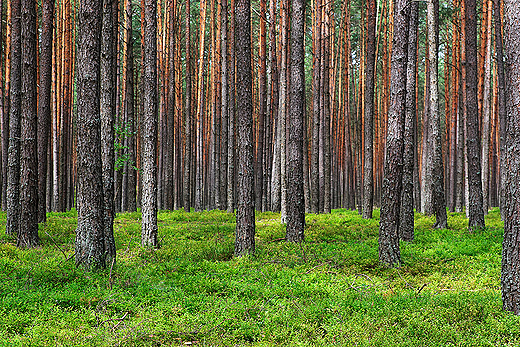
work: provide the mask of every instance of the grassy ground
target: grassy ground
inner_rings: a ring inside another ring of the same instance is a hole
[[[488,229],[473,233],[466,231],[467,220],[460,214],[449,214],[449,230],[431,230],[432,219],[416,214],[416,238],[414,243],[401,243],[403,266],[398,269],[379,268],[377,250],[378,210],[374,220],[363,220],[353,211],[337,210],[330,215],[308,215],[305,244],[286,244],[282,239],[285,233],[276,213],[257,214],[256,256],[233,260],[234,216],[222,212],[186,213],[178,211],[159,213],[159,230],[162,247],[156,251],[145,251],[140,246],[140,213],[120,214],[115,223],[118,257],[116,266],[102,273],[87,273],[75,267],[71,259],[76,222],[75,213],[50,214],[47,226],[40,230],[42,248],[23,252],[16,248],[12,239],[0,235],[0,346],[157,346],[162,345],[243,346],[520,346],[520,318],[502,312],[499,285],[502,227],[497,209],[487,216]],[[0,216],[0,222],[5,224],[5,214]]]

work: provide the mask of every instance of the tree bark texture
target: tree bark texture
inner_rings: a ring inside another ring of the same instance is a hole
[[[506,151],[501,153],[501,160],[504,160],[504,165],[507,169],[504,179],[504,234],[502,256],[502,272],[501,277],[503,306],[504,310],[510,311],[517,315],[520,315],[520,201],[518,197],[520,193],[520,145],[520,20],[520,8],[515,0],[504,0],[504,55],[506,59],[505,81],[507,102],[506,135]]]
[[[403,173],[403,181],[401,200],[401,212],[399,228],[399,234],[401,239],[405,241],[413,241],[414,237],[414,171],[416,143],[415,133],[417,112],[416,107],[416,82],[417,62],[416,58],[417,52],[418,17],[419,13],[419,6],[418,2],[411,2],[408,44],[407,63],[406,98],[404,140]]]
[[[38,132],[37,136],[38,142],[38,184],[39,188],[38,199],[38,220],[42,223],[46,222],[46,213],[48,207],[46,203],[47,198],[47,194],[52,192],[47,192],[48,162],[49,136],[51,124],[51,103],[52,69],[52,54],[53,32],[54,10],[54,0],[42,0],[41,46],[39,60],[40,65],[39,68],[40,77],[39,75],[38,110]]]
[[[364,179],[363,184],[364,188],[363,201],[363,209],[362,214],[363,218],[368,219],[372,218],[373,205],[374,199],[374,180],[373,169],[374,165],[373,160],[374,155],[373,144],[374,122],[374,96],[375,74],[375,56],[376,50],[375,33],[377,10],[377,4],[375,0],[368,0],[367,5],[366,62],[366,70],[364,106]]]
[[[186,81],[185,104],[185,121],[184,125],[185,129],[185,153],[184,157],[183,198],[184,211],[190,212],[191,202],[191,179],[192,145],[192,134],[191,97],[191,86],[192,88],[191,76],[192,72],[191,67],[191,46],[190,42],[191,38],[190,17],[190,0],[186,0],[186,31],[185,35],[186,57]]]
[[[251,12],[250,0],[236,0],[234,9],[236,26],[235,37],[237,85],[236,84],[237,100],[238,146],[238,182],[237,191],[238,195],[235,240],[235,256],[241,256],[254,253],[255,249],[255,225],[254,192],[253,149],[253,117],[251,54]]]
[[[21,25],[22,43],[22,56],[21,63],[22,73],[21,128],[21,154],[20,197],[21,214],[17,240],[17,246],[21,248],[35,247],[39,244],[38,229],[38,161],[37,138],[37,67],[36,4],[35,0],[21,0],[21,7],[22,21]]]
[[[7,184],[7,215],[6,234],[17,235],[19,229],[20,213],[20,162],[21,110],[21,4],[20,0],[11,0],[11,18],[12,22],[11,27],[10,58],[11,62],[10,69],[10,90],[9,94],[10,102],[9,130],[8,169]]]
[[[85,0],[80,3],[79,16],[78,47],[77,51],[78,65],[77,73],[78,89],[77,118],[78,154],[78,189],[77,193],[78,215],[78,226],[76,232],[75,257],[76,265],[83,265],[87,269],[105,268],[106,262],[104,231],[104,203],[102,173],[101,141],[100,96],[100,54],[102,19],[102,2],[98,0]]]
[[[157,24],[156,20],[157,12],[157,2],[153,0],[145,0],[143,31],[144,32],[143,73],[143,88],[142,93],[143,103],[142,126],[142,185],[143,189],[142,194],[142,228],[141,239],[143,247],[158,247],[157,204],[157,102]]]
[[[477,75],[477,27],[476,4],[476,0],[464,0],[465,6],[465,37],[466,63],[465,67],[466,73],[466,141],[467,163],[467,172],[469,191],[468,201],[469,211],[469,226],[470,230],[485,227],[483,204],[483,197],[481,167],[481,142],[479,123],[479,118],[477,92],[477,84],[478,80]]]
[[[291,71],[290,94],[289,128],[288,151],[288,176],[287,227],[286,240],[293,242],[300,242],[304,240],[305,217],[305,209],[303,177],[303,158],[304,152],[303,143],[305,123],[305,90],[304,53],[304,30],[305,8],[305,0],[292,0],[291,26],[291,44],[290,57]]]
[[[381,215],[379,231],[379,260],[382,265],[390,267],[399,266],[401,262],[398,231],[400,213],[404,146],[403,141],[405,120],[407,56],[409,15],[409,8],[410,2],[406,0],[396,0],[394,12],[394,27],[392,47],[390,93],[390,105],[388,117],[388,124],[386,142],[386,157],[385,161],[381,203]]]

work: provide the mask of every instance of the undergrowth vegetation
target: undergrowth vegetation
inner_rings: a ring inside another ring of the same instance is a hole
[[[88,273],[74,266],[73,258],[76,212],[49,214],[46,227],[40,226],[41,247],[34,250],[18,250],[13,239],[3,234],[0,238],[0,346],[244,346],[520,346],[520,318],[502,311],[500,293],[500,256],[503,231],[498,209],[486,216],[487,229],[469,233],[464,214],[449,214],[449,229],[432,230],[433,219],[416,213],[415,242],[401,242],[403,265],[395,270],[378,266],[378,210],[373,220],[364,220],[354,211],[336,210],[330,215],[307,215],[306,241],[300,245],[284,243],[284,229],[276,213],[257,213],[256,255],[240,259],[233,258],[235,215],[217,211],[198,213],[160,211],[158,218],[161,249],[153,251],[140,247],[140,213],[119,214],[115,222],[117,263],[101,273]],[[1,214],[0,221],[5,226],[5,214]]]

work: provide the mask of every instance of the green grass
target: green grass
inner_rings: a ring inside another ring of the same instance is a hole
[[[190,213],[161,211],[158,217],[161,248],[155,251],[143,250],[140,245],[140,213],[120,214],[115,222],[118,257],[114,268],[98,273],[88,273],[76,268],[72,259],[76,212],[49,214],[48,224],[40,229],[42,247],[34,250],[18,250],[10,237],[0,235],[0,346],[222,346],[520,346],[520,318],[502,311],[499,284],[502,229],[498,210],[494,210],[485,218],[489,228],[472,233],[467,230],[467,221],[462,214],[449,214],[449,230],[432,230],[433,219],[417,214],[415,243],[401,243],[403,266],[398,269],[386,269],[379,266],[377,244],[379,210],[373,220],[363,220],[355,211],[337,210],[330,215],[307,215],[306,241],[302,244],[288,244],[283,241],[284,229],[275,213],[257,213],[256,255],[239,259],[233,259],[234,216],[223,212]],[[5,214],[0,214],[0,224],[5,225]]]

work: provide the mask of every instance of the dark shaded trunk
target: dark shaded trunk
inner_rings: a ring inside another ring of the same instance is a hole
[[[469,191],[469,229],[481,228],[485,227],[483,204],[483,197],[481,167],[481,142],[479,123],[479,115],[477,93],[477,29],[476,0],[464,0],[465,4],[465,38],[466,62],[465,66],[466,72],[466,132],[467,172]]]
[[[100,56],[102,13],[102,2],[98,0],[85,0],[80,3],[77,60],[78,58],[77,79],[78,83],[77,126],[78,148],[78,190],[77,194],[78,214],[78,226],[76,232],[75,255],[76,264],[84,266],[88,269],[104,268],[106,264],[106,259],[104,233],[104,205],[102,171],[101,144],[100,93]]]
[[[413,241],[414,237],[414,171],[416,143],[415,133],[417,112],[416,107],[416,82],[417,62],[416,58],[417,52],[417,45],[419,2],[411,2],[408,43],[407,64],[406,98],[404,138],[403,180],[400,223],[399,226],[399,234],[401,239],[405,241]]]
[[[21,83],[22,89],[21,112],[21,163],[20,186],[20,205],[21,211],[17,242],[17,246],[21,248],[35,247],[39,244],[38,229],[38,160],[37,137],[37,61],[36,16],[36,0],[21,0],[21,15],[22,57],[21,61],[22,75]]]
[[[409,17],[409,0],[396,0],[394,12],[394,27],[391,64],[390,105],[388,117],[388,125],[386,141],[386,154],[381,202],[381,215],[379,231],[379,259],[382,264],[389,267],[399,266],[401,262],[398,231],[400,212],[400,203],[402,183],[404,142],[403,142],[405,121],[407,56]]]
[[[142,125],[142,204],[142,225],[141,242],[144,247],[158,247],[157,204],[157,87],[157,24],[156,20],[157,14],[157,2],[153,0],[145,0],[143,29],[144,36],[143,67],[142,71],[143,87],[142,94],[143,102]]]
[[[8,165],[7,188],[7,209],[6,234],[17,235],[19,229],[20,213],[20,142],[21,130],[20,126],[21,118],[21,17],[21,5],[20,0],[12,0],[10,4],[11,6],[11,27],[10,58],[11,62],[10,69],[10,87],[9,96],[10,100],[9,131]]]
[[[228,51],[228,41],[227,37],[228,25],[228,17],[227,0],[221,0],[221,56],[221,110],[221,148],[220,171],[220,182],[221,188],[219,193],[220,195],[221,209],[226,210],[228,202],[227,200],[228,174],[228,156],[229,112],[228,110],[229,106],[228,102],[229,96]]]
[[[101,149],[103,172],[104,220],[104,232],[105,250],[110,263],[116,256],[115,243],[113,229],[113,221],[115,216],[114,209],[114,122],[116,105],[115,84],[115,71],[117,39],[114,33],[114,26],[117,26],[117,12],[114,13],[114,0],[103,0],[101,50],[101,87],[100,91],[101,137]]]
[[[191,65],[191,47],[190,42],[191,38],[190,21],[190,0],[186,0],[186,22],[185,26],[186,34],[185,40],[186,52],[186,77],[185,108],[185,152],[184,156],[183,201],[184,208],[186,212],[190,212],[191,202],[191,173],[192,151],[192,134],[191,127],[192,129],[191,102],[191,72],[192,74]]]
[[[296,242],[300,242],[304,240],[305,215],[305,210],[303,176],[303,158],[304,152],[303,143],[305,124],[305,82],[304,59],[304,30],[305,8],[305,0],[292,0],[291,26],[291,39],[290,62],[291,66],[290,95],[289,127],[288,152],[288,167],[287,222],[287,232],[286,237],[287,241]]]
[[[314,40],[313,75],[313,107],[312,126],[311,158],[310,162],[311,180],[311,213],[320,213],[320,208],[319,204],[320,198],[320,186],[319,158],[320,138],[319,134],[320,124],[320,102],[321,80],[320,67],[319,69],[321,58],[321,30],[319,29],[321,26],[321,14],[320,7],[321,0],[316,0],[315,5],[316,21],[313,32]]]
[[[504,191],[504,233],[502,257],[502,272],[501,276],[503,309],[520,315],[520,203],[518,197],[520,193],[520,146],[520,110],[518,106],[520,102],[520,8],[517,2],[512,0],[504,0],[504,55],[507,59],[505,75],[507,117],[506,122],[505,147],[507,151],[501,153],[501,157],[507,170],[504,175],[503,187]]]
[[[253,160],[253,121],[251,53],[251,5],[249,0],[236,0],[234,8],[236,28],[235,35],[236,65],[237,81],[241,81],[236,85],[237,95],[237,116],[239,141],[238,142],[238,184],[237,188],[238,198],[235,238],[235,256],[241,256],[254,253],[255,249],[255,239],[254,181]]]
[[[367,15],[366,66],[365,95],[364,99],[365,103],[364,108],[364,153],[365,157],[364,164],[364,180],[363,209],[362,213],[363,218],[368,219],[372,218],[373,205],[374,199],[374,187],[373,162],[374,152],[373,148],[374,118],[374,96],[375,74],[375,55],[376,51],[375,32],[377,9],[377,4],[375,0],[369,0],[367,3]]]
[[[39,188],[38,199],[38,221],[42,223],[46,222],[47,203],[47,182],[48,170],[47,161],[49,145],[49,135],[51,123],[51,93],[52,71],[52,53],[53,31],[54,0],[42,0],[41,48],[39,60],[40,64],[39,71],[40,75],[39,79],[38,106],[38,132],[37,136],[38,142],[38,184]]]

